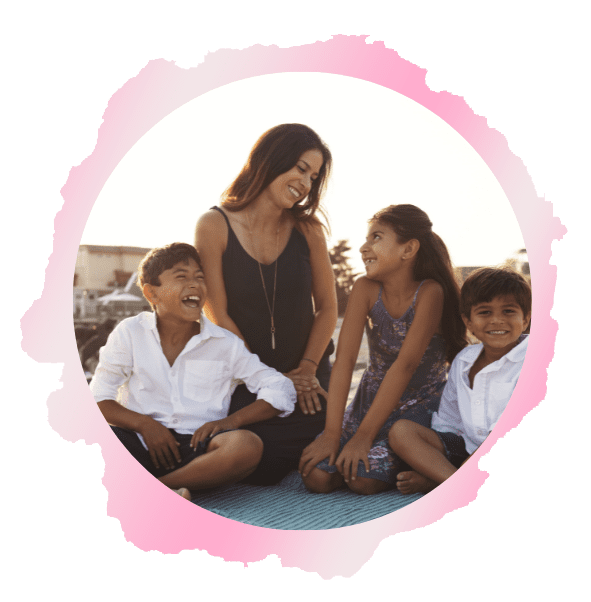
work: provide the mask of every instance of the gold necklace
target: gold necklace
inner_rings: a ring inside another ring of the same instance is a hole
[[[278,253],[278,236],[280,227],[279,223],[276,233],[276,254],[274,276],[274,283],[272,305],[271,304],[268,296],[264,278],[262,271],[261,263],[255,258],[257,262],[267,304],[271,321],[271,337],[272,349],[275,350],[275,337],[274,314],[276,291],[277,275]],[[253,249],[256,251],[254,243],[254,239],[252,231],[251,218],[250,214],[248,214],[249,232]]]

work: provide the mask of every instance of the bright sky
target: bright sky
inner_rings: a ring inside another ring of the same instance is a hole
[[[318,73],[289,73],[256,77],[224,86],[183,105],[155,126],[128,152],[105,184],[88,219],[81,244],[157,247],[176,241],[192,243],[194,227],[198,216],[215,204],[242,167],[253,144],[265,130],[282,123],[300,122],[313,128],[330,147],[333,157],[333,171],[324,200],[332,231],[329,246],[344,238],[350,240],[352,263],[359,272],[363,269],[357,251],[363,242],[369,217],[389,204],[412,203],[426,211],[434,224],[433,229],[445,240],[455,265],[494,265],[503,262],[524,245],[517,221],[505,194],[484,161],[460,135],[436,115],[406,97],[375,84],[348,77]]]

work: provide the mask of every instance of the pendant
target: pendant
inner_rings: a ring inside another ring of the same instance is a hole
[[[272,347],[272,349],[275,350],[275,329],[273,319],[272,317],[271,322],[272,326],[271,327]]]

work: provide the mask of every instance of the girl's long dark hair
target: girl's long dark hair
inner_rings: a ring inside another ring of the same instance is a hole
[[[460,315],[460,290],[454,272],[449,253],[445,244],[439,236],[432,231],[432,223],[426,213],[414,205],[406,204],[388,206],[374,215],[370,222],[378,221],[389,226],[396,234],[400,243],[405,243],[413,239],[418,240],[420,244],[414,267],[413,278],[418,281],[431,279],[437,282],[442,286],[444,293],[444,304],[441,324],[443,336],[447,345],[446,360],[451,363],[459,351],[467,345],[466,334],[466,328]]]
[[[272,128],[262,135],[252,149],[246,163],[237,177],[222,195],[222,206],[230,211],[239,211],[245,208],[261,194],[277,177],[293,168],[304,152],[311,150],[319,150],[323,157],[323,164],[315,180],[307,197],[293,206],[290,211],[297,221],[309,221],[318,211],[326,221],[326,216],[320,206],[320,202],[331,169],[332,157],[329,148],[312,129],[302,124],[283,124]]]

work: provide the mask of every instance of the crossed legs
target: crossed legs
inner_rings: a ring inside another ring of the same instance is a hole
[[[442,442],[437,433],[433,430],[411,421],[402,419],[394,423],[389,433],[389,444],[395,453],[415,470],[400,472],[397,477],[397,489],[405,494],[416,493],[427,493],[455,473],[457,469],[446,457],[446,451]]]
[[[255,470],[262,456],[263,444],[260,438],[252,432],[244,430],[235,430],[216,435],[210,442],[205,453],[196,458],[184,466],[159,478],[163,484],[173,489],[186,488],[190,490],[200,490],[232,483],[242,480]]]

